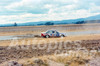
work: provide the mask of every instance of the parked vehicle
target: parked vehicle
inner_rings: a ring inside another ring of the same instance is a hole
[[[45,32],[43,32],[42,31],[41,36],[46,38],[55,37],[65,37],[65,34],[63,33],[61,33],[55,30],[49,30]]]

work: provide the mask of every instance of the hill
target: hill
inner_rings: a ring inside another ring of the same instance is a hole
[[[52,25],[56,25],[65,24],[77,24],[90,23],[100,23],[100,13],[99,15],[93,16],[91,16],[86,18],[72,19],[68,20],[54,21],[45,21],[33,22],[21,23],[17,23],[17,26],[37,26],[38,24],[38,26],[42,25],[46,25],[47,22],[52,23]],[[15,25],[13,24],[2,24],[4,25],[0,25],[0,27],[10,27]],[[48,23],[48,25],[49,25],[49,24]]]

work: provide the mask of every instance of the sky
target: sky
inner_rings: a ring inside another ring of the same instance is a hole
[[[83,18],[96,15],[100,14],[100,0],[0,0],[0,24],[15,23],[15,22],[19,23],[30,22],[47,21],[63,20],[72,19]]]

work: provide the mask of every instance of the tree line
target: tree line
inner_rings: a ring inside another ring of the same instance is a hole
[[[36,25],[45,25],[49,26],[50,25],[54,25],[54,23],[52,22],[48,22],[44,23],[45,24],[41,23]],[[75,24],[83,24],[87,22],[84,21],[79,21],[75,22]],[[16,22],[15,21],[14,26],[18,26]],[[66,22],[66,24],[67,24],[67,23]],[[32,25],[31,24],[31,26],[32,26]],[[34,25],[33,24],[33,26],[34,26]]]
[[[50,25],[54,25],[54,23],[52,22],[44,22],[46,23],[41,23],[36,25],[44,25],[49,26]],[[87,22],[85,21],[78,21],[73,24],[83,24]],[[36,26],[33,24],[29,24],[27,25],[27,24],[23,26]],[[14,24],[10,25],[11,26],[17,26],[19,25],[15,22]],[[65,22],[66,24],[68,23],[66,22]],[[62,24],[62,23],[61,22],[61,24]]]

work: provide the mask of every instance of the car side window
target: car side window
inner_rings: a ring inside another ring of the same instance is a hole
[[[51,34],[52,32],[53,31],[48,31],[45,33]]]
[[[52,31],[52,33],[55,33],[55,31]]]
[[[59,32],[55,32],[58,34],[59,34]]]

